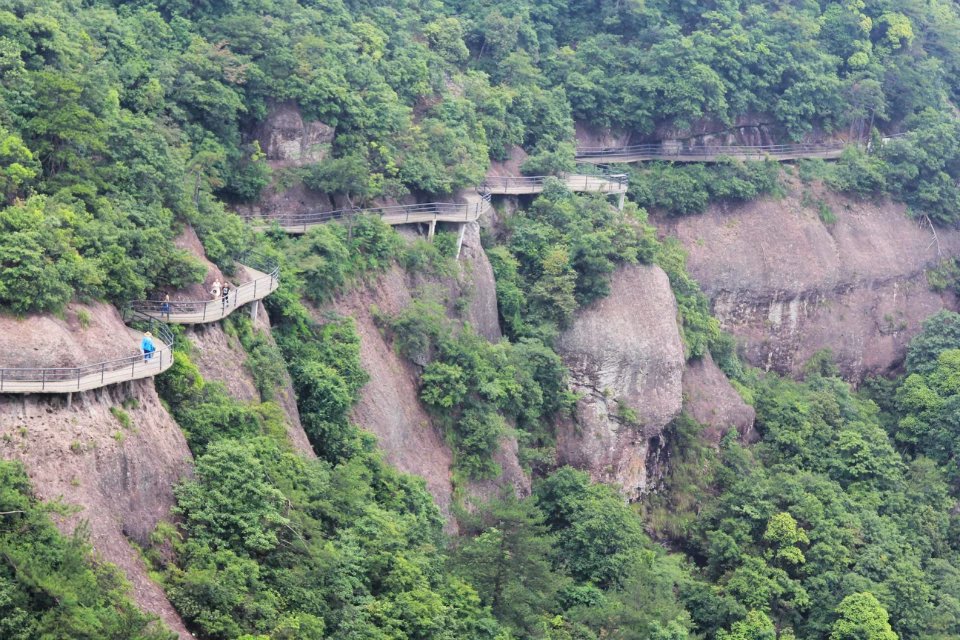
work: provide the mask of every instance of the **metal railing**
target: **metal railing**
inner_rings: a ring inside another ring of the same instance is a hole
[[[841,152],[848,144],[840,142],[836,143],[801,143],[758,145],[725,145],[685,146],[681,144],[659,143],[632,145],[620,147],[577,147],[575,157],[579,160],[590,158],[604,158],[610,160],[620,158],[666,160],[681,158],[696,158],[708,160],[724,157],[755,157],[762,158],[766,156],[773,158],[784,156],[794,158],[801,156],[817,157],[826,154]]]
[[[167,325],[153,318],[128,310],[130,320],[141,324],[154,335],[156,350],[151,354],[138,353],[134,355],[76,367],[14,368],[0,368],[0,393],[63,393],[86,390],[120,382],[157,375],[171,366],[173,362],[172,349],[174,342],[173,334]]]
[[[246,214],[242,216],[248,222],[264,222],[263,228],[275,221],[283,230],[304,232],[310,227],[334,221],[347,220],[360,215],[378,215],[388,224],[400,224],[437,221],[448,222],[468,222],[477,220],[490,204],[489,195],[485,195],[480,202],[462,203],[428,203],[368,208],[357,207],[330,211],[295,214],[272,214],[268,215]]]
[[[218,321],[231,313],[238,307],[252,301],[261,299],[276,290],[279,285],[279,265],[276,260],[257,252],[249,252],[237,258],[237,262],[255,273],[254,279],[230,289],[226,295],[211,299],[187,301],[179,300],[143,300],[130,302],[129,307],[138,313],[176,324],[194,324]]]
[[[628,184],[627,174],[597,173],[565,174],[558,176],[489,176],[477,187],[481,193],[494,194],[537,193],[541,191],[548,180],[552,178],[560,180],[572,191],[617,193],[626,191]]]

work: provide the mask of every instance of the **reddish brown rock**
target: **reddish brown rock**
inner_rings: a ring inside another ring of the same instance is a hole
[[[805,201],[801,196],[803,186],[796,186],[790,196],[782,200],[764,199],[737,206],[712,206],[704,215],[656,220],[662,233],[677,236],[689,253],[688,269],[712,300],[715,315],[743,344],[743,355],[750,364],[784,373],[797,373],[811,356],[823,349],[831,350],[846,378],[857,382],[867,375],[889,372],[900,365],[908,343],[926,318],[954,302],[930,290],[925,277],[925,270],[939,261],[938,249],[929,227],[908,218],[902,205],[853,200],[815,189]],[[955,255],[960,242],[958,233],[941,230],[938,235],[942,255]],[[813,202],[820,198],[836,215],[836,223],[823,223]]]
[[[147,547],[150,534],[159,522],[167,519],[174,503],[173,486],[192,469],[192,458],[180,429],[162,406],[149,379],[73,395],[70,407],[65,396],[20,396],[0,395],[0,458],[22,461],[39,498],[46,500],[61,499],[79,511],[57,523],[67,533],[83,521],[89,522],[91,541],[96,552],[122,570],[132,585],[134,601],[144,610],[157,615],[183,638],[192,638],[159,586],[151,580],[144,562],[130,540]],[[109,410],[124,411],[131,422],[127,428]]]
[[[612,277],[610,294],[577,313],[575,321],[558,339],[558,350],[570,370],[573,390],[580,396],[574,418],[559,425],[557,437],[559,462],[589,470],[594,480],[618,484],[629,499],[637,499],[647,487],[646,460],[651,439],[657,437],[681,409],[681,380],[684,363],[684,351],[676,321],[677,307],[667,276],[658,266],[637,266],[622,267]]]
[[[716,444],[730,429],[736,429],[742,440],[751,441],[754,436],[753,426],[756,414],[755,410],[745,402],[721,370],[717,366],[708,352],[704,357],[688,362],[683,374],[683,409],[690,417],[706,427],[704,435],[708,440]]]

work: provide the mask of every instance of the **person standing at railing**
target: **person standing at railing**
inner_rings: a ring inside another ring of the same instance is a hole
[[[222,289],[222,306],[224,311],[228,303],[229,295],[231,288],[228,282],[224,282]]]
[[[220,279],[216,279],[212,287],[211,292],[213,300],[217,300],[221,295],[221,284],[219,280]]]
[[[144,335],[141,341],[141,349],[143,353],[145,364],[151,360],[156,349],[153,339],[152,333],[148,331]]]
[[[162,303],[160,307],[162,316],[166,316],[166,317],[169,322],[171,309],[170,298],[169,294],[166,294]]]

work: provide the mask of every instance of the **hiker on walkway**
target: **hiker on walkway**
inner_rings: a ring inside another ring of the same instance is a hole
[[[166,316],[166,317],[169,322],[171,309],[170,298],[169,294],[166,294],[160,308],[162,316]]]
[[[143,353],[145,364],[151,360],[156,349],[153,339],[152,333],[148,331],[144,335],[141,341],[141,349]]]
[[[220,279],[216,279],[212,286],[211,293],[214,301],[221,297],[221,284],[219,280]]]
[[[228,303],[230,290],[231,288],[228,282],[224,282],[222,290],[222,301],[223,309],[225,309]]]

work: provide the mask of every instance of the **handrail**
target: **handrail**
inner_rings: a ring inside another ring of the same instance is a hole
[[[652,143],[614,147],[577,147],[575,155],[577,159],[600,157],[612,158],[642,156],[651,159],[669,159],[673,157],[689,157],[714,158],[723,156],[764,155],[774,156],[783,155],[807,154],[814,155],[841,151],[848,145],[842,142],[830,143],[799,143],[756,145],[720,145],[688,146],[678,143],[668,143]]]
[[[477,220],[490,204],[489,193],[478,202],[460,203],[445,203],[439,202],[364,208],[356,207],[323,212],[313,212],[297,214],[243,214],[242,217],[249,222],[261,220],[268,223],[276,222],[284,229],[300,227],[303,232],[308,227],[333,221],[353,218],[360,215],[378,215],[388,224],[401,224],[415,222],[469,222]]]
[[[141,300],[129,302],[129,307],[136,312],[155,318],[164,319],[168,322],[176,324],[193,324],[215,322],[229,315],[238,307],[252,301],[261,299],[276,290],[279,285],[279,263],[271,257],[255,252],[249,252],[237,258],[237,262],[257,274],[252,280],[232,288],[225,297],[215,299],[193,300],[162,300]]]
[[[126,311],[124,315],[130,314],[130,321],[146,324],[158,343],[156,351],[149,355],[143,353],[76,367],[34,367],[0,368],[0,393],[64,393],[87,390],[115,383],[157,375],[172,366],[174,335],[167,325],[153,318],[134,311]]]
[[[627,174],[600,173],[564,174],[558,176],[487,176],[477,189],[482,193],[509,193],[513,191],[524,190],[533,193],[542,190],[548,179],[553,178],[559,180],[572,190],[576,191],[599,192],[617,192],[626,191],[628,184],[628,178]]]

